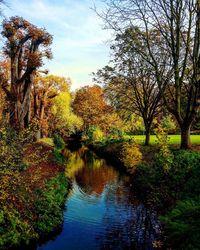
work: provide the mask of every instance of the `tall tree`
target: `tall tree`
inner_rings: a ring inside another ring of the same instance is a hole
[[[31,100],[31,92],[33,83],[32,78],[37,69],[43,65],[43,58],[51,58],[51,52],[49,46],[52,42],[52,37],[45,29],[41,29],[35,26],[27,21],[21,17],[11,17],[10,20],[3,20],[3,29],[2,34],[6,39],[4,50],[5,54],[10,58],[11,64],[11,83],[9,89],[6,90],[10,105],[10,124],[14,127],[20,129],[28,125],[30,118],[29,112],[30,108]]]
[[[8,106],[7,108],[7,103],[6,92],[9,96],[9,91],[7,91],[7,89],[10,83],[10,62],[4,58],[3,57],[1,62],[0,60],[0,119],[4,118],[5,120],[5,116],[7,112]]]
[[[123,1],[107,0],[108,8],[103,17],[109,27],[119,32],[132,26],[132,47],[145,61],[151,65],[159,87],[163,91],[162,96],[166,106],[176,119],[181,129],[181,148],[186,148],[190,147],[190,129],[193,122],[198,113],[200,105],[200,0],[125,0]]]
[[[33,80],[32,101],[32,107],[31,112],[33,112],[32,117],[37,119],[39,123],[41,135],[47,135],[48,120],[52,103],[52,99],[54,98],[62,92],[69,92],[70,83],[70,79],[66,79],[66,78],[53,75],[42,76],[42,75],[38,73],[37,76],[35,76]]]
[[[142,117],[145,129],[145,145],[149,145],[150,141],[150,134],[154,118],[157,116],[160,110],[161,98],[161,92],[157,85],[157,81],[155,77],[152,73],[152,67],[137,53],[133,50],[131,45],[132,39],[127,31],[122,34],[118,34],[116,37],[115,42],[111,47],[113,52],[113,61],[114,67],[107,66],[103,70],[99,70],[96,75],[98,80],[100,80],[104,83],[105,87],[105,91],[110,100],[118,110],[126,113],[128,112],[134,114],[134,113],[141,117]]]
[[[60,92],[64,92],[69,91],[70,80],[63,77],[52,75],[44,76],[38,75],[34,78],[33,83],[33,116],[39,118],[40,120],[44,119],[46,106],[47,107],[49,105],[50,99],[51,99],[57,96]]]

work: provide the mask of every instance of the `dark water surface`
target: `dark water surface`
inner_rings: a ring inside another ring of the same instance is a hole
[[[99,158],[86,148],[82,148],[77,151],[72,153],[66,150],[66,154],[69,159],[66,169],[66,176],[72,178],[72,189],[67,199],[64,214],[64,222],[62,231],[55,237],[44,244],[37,246],[37,250],[85,250],[114,249],[118,250],[127,249],[153,249],[153,243],[160,234],[160,225],[157,219],[155,211],[144,206],[136,197],[131,189],[129,177],[110,165],[107,165],[105,160]]]

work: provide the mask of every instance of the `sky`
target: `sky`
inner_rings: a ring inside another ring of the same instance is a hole
[[[91,8],[95,5],[99,11],[103,6],[101,0],[7,0],[9,8],[5,7],[3,9],[3,13],[7,19],[11,16],[21,16],[38,27],[45,28],[49,33],[53,35],[53,42],[52,46],[53,58],[51,61],[45,61],[45,65],[44,68],[50,70],[48,73],[71,78],[72,84],[71,89],[74,90],[85,85],[89,85],[93,83],[91,73],[96,71],[106,65],[109,60],[109,48],[108,41],[111,37],[111,33],[107,30],[103,30],[103,22]]]

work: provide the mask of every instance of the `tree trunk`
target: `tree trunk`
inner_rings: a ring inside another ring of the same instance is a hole
[[[145,128],[145,146],[148,146],[150,143],[150,128],[151,127],[147,126]]]
[[[191,125],[189,126],[184,126],[184,124],[181,128],[181,149],[189,149],[191,147],[190,136],[190,129]]]

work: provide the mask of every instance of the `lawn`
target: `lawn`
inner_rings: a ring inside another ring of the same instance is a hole
[[[180,135],[169,135],[169,144],[180,144],[180,140],[181,141]],[[199,144],[200,146],[200,135],[191,135],[191,143],[194,144]],[[137,142],[143,144],[145,140],[145,136],[143,135],[135,135],[133,136],[132,136]],[[157,143],[157,139],[155,135],[151,135],[150,140],[150,144],[155,144]]]

